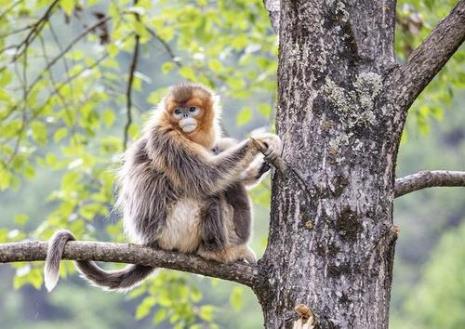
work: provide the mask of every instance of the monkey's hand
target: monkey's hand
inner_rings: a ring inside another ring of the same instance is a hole
[[[280,156],[281,156],[283,149],[282,143],[280,139],[277,135],[268,133],[269,134],[262,134],[257,136],[253,136],[251,139],[254,144],[260,152],[264,153],[264,160],[268,163],[273,164],[283,175],[287,168],[287,166]]]
[[[272,162],[275,158],[281,155],[283,147],[280,139],[277,135],[269,133],[265,133],[267,134],[263,134],[252,136],[252,140],[260,152],[262,152],[265,156],[265,160]]]

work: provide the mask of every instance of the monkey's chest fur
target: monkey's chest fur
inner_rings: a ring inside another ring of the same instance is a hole
[[[184,198],[174,203],[169,207],[166,222],[157,239],[159,247],[166,250],[175,250],[186,253],[195,252],[201,244],[201,231],[202,219],[201,210],[204,205],[203,201],[190,198]],[[233,208],[222,199],[222,217],[226,220],[222,223],[226,226],[232,224]],[[226,228],[226,232],[231,231]]]

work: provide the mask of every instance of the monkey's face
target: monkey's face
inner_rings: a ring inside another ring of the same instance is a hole
[[[183,132],[189,134],[195,131],[199,127],[198,121],[200,118],[203,110],[199,107],[194,105],[189,105],[180,105],[175,107],[172,113],[174,120],[177,121],[180,128]]]
[[[210,149],[215,142],[217,128],[215,114],[215,102],[214,95],[207,89],[201,85],[191,84],[182,84],[172,87],[164,102],[164,116],[165,122],[175,129],[181,132],[190,140],[206,147]]]

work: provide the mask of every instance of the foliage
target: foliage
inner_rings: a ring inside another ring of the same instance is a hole
[[[424,273],[421,280],[405,301],[402,317],[402,321],[396,328],[414,328],[423,329],[430,328],[459,329],[464,327],[465,323],[465,315],[463,312],[463,306],[465,286],[464,272],[465,268],[465,223],[462,223],[457,229],[453,229],[446,233],[441,239],[441,241],[432,254],[434,261],[429,263],[425,266]]]
[[[458,226],[464,223],[465,215],[465,196],[460,188],[438,188],[428,189],[399,198],[395,203],[395,218],[396,224],[400,225],[400,236],[397,242],[391,310],[391,327],[398,329],[410,328],[415,329],[437,327],[427,322],[409,321],[417,316],[413,313],[421,314],[425,313],[423,298],[418,298],[417,288],[432,292],[448,284],[454,285],[464,276],[459,274],[455,280],[441,283],[437,282],[434,287],[425,282],[425,278],[428,274],[428,268],[437,267],[438,276],[447,276],[450,271],[449,267],[442,266],[444,258],[455,261],[457,266],[461,266],[457,273],[465,273],[465,268],[460,259],[455,257],[455,249],[461,249],[459,244],[446,251],[442,255],[438,252],[431,253],[438,243],[442,243],[442,233],[456,231]],[[401,147],[398,162],[398,176],[403,176],[421,169],[435,169],[439,168],[449,170],[463,169],[465,157],[465,115],[460,106],[463,102],[463,92],[461,96],[457,94],[453,107],[441,123],[435,122],[431,123],[431,132],[426,136],[419,132],[412,132],[407,143]],[[439,304],[452,309],[463,304],[456,299],[436,299],[437,306],[434,310],[428,309],[429,317],[438,318],[443,316],[443,311]],[[464,290],[456,286],[457,293],[463,294]]]
[[[447,64],[442,70],[426,88],[425,90],[415,102],[410,111],[409,123],[407,129],[411,132],[417,129],[426,134],[429,130],[431,119],[442,120],[445,108],[450,107],[454,96],[454,90],[465,88],[465,73],[463,70],[465,63],[465,50],[463,46],[452,57]],[[398,12],[397,16],[396,45],[397,54],[401,62],[405,62],[413,50],[428,36],[439,21],[445,17],[456,4],[456,1],[450,0],[402,0],[397,3]]]
[[[123,137],[126,132],[132,139],[136,137],[144,120],[150,113],[145,110],[157,104],[167,85],[176,80],[194,80],[215,88],[232,106],[230,114],[238,113],[237,122],[242,126],[257,120],[257,116],[265,116],[261,122],[266,123],[271,113],[270,94],[275,90],[276,42],[261,1],[165,1],[77,1],[73,0],[49,1],[20,1],[1,1],[0,32],[0,190],[19,191],[32,180],[39,181],[44,173],[53,172],[53,185],[43,182],[46,188],[42,190],[46,210],[38,218],[33,207],[27,207],[19,213],[11,212],[13,226],[0,229],[0,241],[13,241],[29,237],[47,240],[56,229],[66,227],[82,239],[124,240],[117,213],[113,211],[113,183],[124,146]],[[162,271],[155,279],[132,293],[132,298],[142,298],[134,316],[139,319],[150,316],[155,323],[166,322],[177,328],[214,327],[215,307],[202,303],[202,294],[184,274]],[[15,264],[14,288],[20,288],[27,283],[39,289],[42,284],[41,264]],[[141,51],[134,72],[129,69],[138,39]],[[241,290],[235,289],[230,301],[237,310],[241,305]],[[244,104],[253,94],[259,110]],[[62,275],[74,272],[73,267],[69,264],[62,269]],[[130,76],[134,78],[132,88],[127,88]],[[268,191],[261,187],[266,202]],[[132,103],[127,103],[129,93],[133,98]],[[109,217],[113,223],[104,222]]]
[[[140,130],[143,122],[150,114],[149,108],[156,105],[170,83],[184,79],[198,81],[214,88],[225,100],[223,116],[227,130],[237,136],[253,128],[270,125],[276,88],[277,43],[261,0],[158,0],[54,0],[0,0],[0,187],[2,204],[0,242],[20,240],[26,238],[47,239],[56,229],[66,227],[80,238],[119,241],[124,240],[117,212],[113,211],[114,180],[124,146],[125,132],[134,140]],[[161,271],[156,277],[132,292],[129,300],[115,295],[104,295],[92,289],[81,295],[84,283],[62,287],[49,299],[40,294],[45,313],[52,312],[51,321],[66,319],[68,327],[107,328],[141,327],[154,322],[161,327],[194,328],[236,327],[229,325],[241,314],[244,328],[256,328],[258,307],[250,291],[227,284],[220,284],[170,271]],[[465,86],[463,70],[465,51],[461,49],[415,104],[408,129],[428,130],[430,118],[441,118],[445,107],[450,105],[457,89]],[[398,58],[403,61],[453,5],[455,1],[399,1],[399,26],[396,42]],[[18,293],[9,292],[5,299],[12,301],[9,307],[19,313],[21,299],[24,304],[33,293],[27,285],[40,289],[42,283],[41,264],[15,264],[14,288],[21,288]],[[264,222],[270,195],[269,181],[252,191],[253,202],[259,205],[256,226],[255,250],[263,250],[266,240]],[[133,310],[138,323],[116,311],[101,317],[107,308],[118,309],[123,307]],[[134,73],[130,69],[138,38],[141,45]],[[71,263],[62,267],[62,277],[75,272]],[[40,328],[42,324],[30,321],[27,328]],[[22,326],[9,317],[8,327]],[[73,308],[64,308],[65,301],[73,301]],[[420,18],[421,25],[415,28],[415,14]],[[133,74],[133,86],[128,91],[128,81]],[[9,277],[10,272],[0,272],[0,277]],[[128,105],[128,94],[134,96]]]

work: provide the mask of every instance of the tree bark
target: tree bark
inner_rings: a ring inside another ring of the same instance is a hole
[[[264,311],[266,328],[292,328],[299,315],[293,310],[297,304],[305,304],[316,314],[319,328],[387,328],[391,286],[394,245],[396,234],[392,226],[392,213],[394,196],[395,162],[400,133],[396,128],[403,120],[385,92],[385,79],[394,64],[393,46],[395,7],[395,0],[324,1],[299,1],[281,0],[280,39],[278,80],[279,84],[279,98],[277,116],[277,130],[284,143],[284,159],[290,167],[286,176],[276,174],[274,178],[269,243],[264,257],[259,264],[261,273],[265,274],[255,290]]]
[[[264,256],[257,265],[237,264],[216,264],[197,257],[130,245],[81,242],[71,242],[66,246],[64,258],[69,259],[125,262],[164,267],[232,280],[252,287],[262,305],[266,328],[388,329],[388,320],[394,249],[398,231],[393,225],[393,201],[395,197],[426,187],[439,186],[465,186],[464,172],[424,172],[395,181],[395,166],[400,138],[409,106],[465,39],[465,0],[460,0],[450,14],[414,52],[407,63],[398,66],[394,58],[395,0],[264,0],[275,30],[279,32],[279,49],[277,130],[284,143],[283,158],[274,159],[273,163],[278,169],[273,178],[271,217],[268,245]],[[0,262],[40,260],[45,258],[46,245],[43,241],[3,244],[0,248]]]

